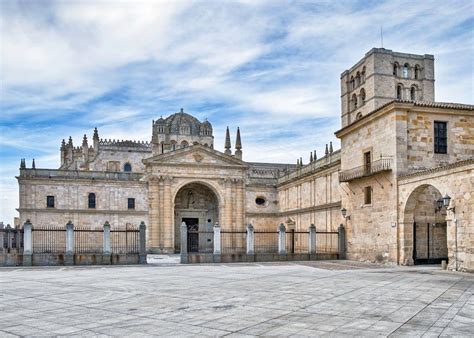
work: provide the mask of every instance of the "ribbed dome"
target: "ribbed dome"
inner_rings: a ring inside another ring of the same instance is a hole
[[[197,119],[189,114],[185,113],[181,110],[181,111],[170,116],[165,119],[164,122],[167,126],[170,133],[173,134],[181,134],[183,130],[187,130],[186,134],[195,135],[199,135],[201,127],[207,122],[202,123]],[[206,127],[212,130],[212,127],[208,121]]]

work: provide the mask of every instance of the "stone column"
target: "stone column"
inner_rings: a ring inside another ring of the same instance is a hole
[[[151,176],[148,182],[149,194],[148,192],[149,204],[149,212],[148,210],[149,218],[149,237],[147,238],[148,244],[149,249],[150,247],[151,252],[155,252],[160,245],[160,233],[159,228],[160,206],[160,195],[159,182],[157,177]]]
[[[284,224],[283,223],[279,225],[278,248],[278,254],[281,255],[285,255],[286,253],[286,229]]]
[[[214,252],[213,261],[217,263],[221,261],[221,229],[218,222],[216,222],[213,228],[214,234],[214,238],[213,243],[214,247],[213,254]]]
[[[24,236],[24,240],[23,261],[23,266],[31,266],[32,264],[32,256],[33,252],[32,247],[32,225],[29,219],[27,219],[23,226]]]
[[[254,255],[254,228],[252,224],[248,224],[247,229],[247,240],[246,251],[247,255]]]
[[[315,259],[316,251],[316,228],[314,224],[311,224],[309,227],[309,235],[308,252],[310,256],[310,259],[312,259],[314,255],[314,259]]]
[[[241,231],[244,229],[244,199],[245,201],[244,194],[244,184],[243,186],[244,181],[242,179],[238,179],[236,189],[237,187],[236,200],[236,229],[234,230]]]
[[[338,243],[339,259],[345,259],[345,229],[343,225],[341,223],[338,229]]]
[[[139,226],[139,264],[147,264],[146,241],[146,226],[144,222],[145,221],[142,221]]]
[[[180,228],[180,235],[181,241],[180,250],[181,248],[180,257],[180,263],[188,263],[188,258],[187,239],[187,226],[185,222],[182,222]]]
[[[224,223],[221,225],[227,230],[231,230],[232,228],[232,208],[233,210],[232,201],[232,184],[231,179],[225,179],[225,200],[224,198],[225,208]]]
[[[172,206],[171,185],[173,178],[170,176],[166,176],[164,180],[164,185],[163,208],[164,208],[163,215],[163,223],[161,228],[163,232],[163,250],[166,252],[174,252],[174,228],[173,219],[174,209]]]
[[[106,264],[110,264],[111,262],[111,252],[110,231],[110,225],[108,221],[107,220],[103,226],[103,263]]]
[[[65,265],[74,265],[74,226],[73,224],[70,220],[66,225],[66,246],[65,261]]]

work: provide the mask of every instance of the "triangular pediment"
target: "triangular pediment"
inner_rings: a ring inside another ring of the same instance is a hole
[[[225,166],[240,167],[244,168],[248,166],[245,162],[234,157],[213,149],[198,144],[182,149],[154,156],[143,160],[144,165],[160,165],[158,164],[167,165],[197,165],[195,166],[204,165]]]

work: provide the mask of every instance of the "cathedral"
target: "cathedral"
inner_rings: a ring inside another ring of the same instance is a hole
[[[312,223],[320,231],[335,231],[341,223],[346,229],[346,258],[396,264],[432,263],[447,260],[451,269],[474,271],[474,105],[435,102],[434,56],[393,52],[383,48],[373,48],[360,61],[341,74],[341,128],[334,133],[341,141],[341,150],[335,150],[329,143],[323,156],[312,155],[308,164],[245,162],[244,148],[238,127],[233,140],[227,127],[224,151],[217,150],[214,143],[213,128],[209,121],[200,121],[183,110],[152,122],[150,142],[103,139],[96,128],[90,140],[85,134],[80,145],[75,146],[71,137],[62,141],[60,149],[61,166],[57,169],[27,168],[25,160],[21,161],[18,179],[20,199],[19,212],[21,225],[28,219],[34,224],[63,226],[69,221],[81,226],[100,226],[108,221],[112,227],[145,222],[147,226],[147,248],[150,253],[172,253],[180,251],[179,225],[184,221],[189,228],[205,229],[217,223],[225,230],[244,231],[248,223],[258,230],[275,230],[281,222],[289,229],[305,232]]]

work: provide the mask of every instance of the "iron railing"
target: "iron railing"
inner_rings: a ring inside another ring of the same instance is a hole
[[[221,231],[221,254],[246,254],[247,238],[247,231]]]
[[[96,253],[98,254],[103,252],[103,241],[104,233],[103,228],[79,227],[74,227],[74,252],[78,254],[85,254]]]
[[[214,248],[213,243],[213,238],[215,232],[211,231],[187,230],[187,247],[188,253],[213,253]]]
[[[66,249],[66,231],[64,227],[50,226],[43,226],[39,227],[32,227],[32,246],[33,252],[38,253],[64,253]]]
[[[286,232],[286,239],[285,248],[287,253],[309,253],[309,233],[307,230],[306,232],[302,231],[296,231],[291,229]]]
[[[270,253],[278,253],[278,249],[279,231],[254,231],[254,250],[255,254]]]
[[[339,253],[339,233],[335,232],[317,231],[316,234],[316,253],[336,254]]]
[[[382,172],[387,171],[392,171],[392,158],[381,158],[381,159],[371,162],[370,165],[363,165],[347,170],[339,172],[339,182],[348,182],[359,178],[366,177]]]
[[[0,253],[23,253],[23,229],[19,228],[13,228],[8,225],[4,229],[2,224],[0,228],[0,241],[1,249]]]
[[[114,254],[139,254],[139,237],[140,233],[139,228],[131,225],[127,224],[124,229],[117,228],[117,229],[112,228],[110,231],[111,243],[111,252]]]

